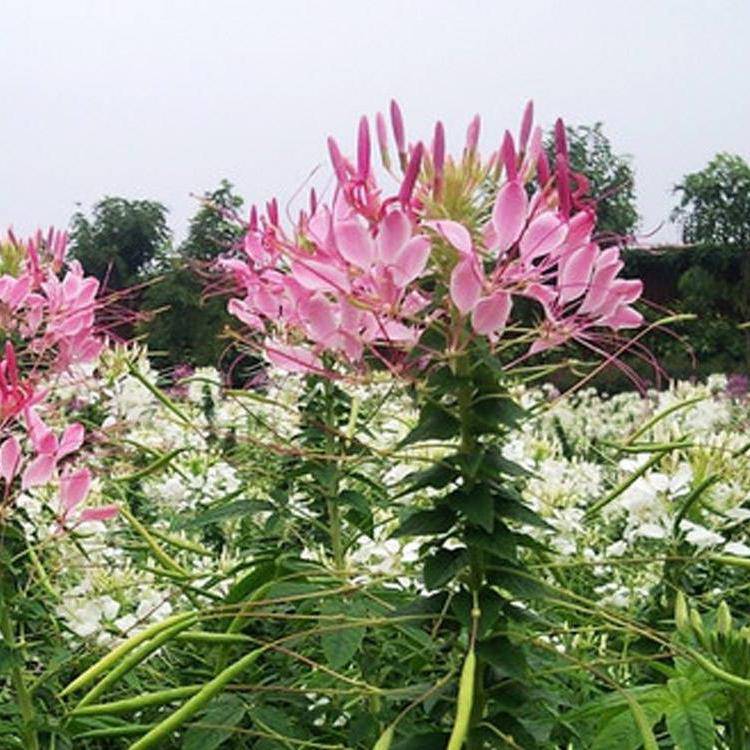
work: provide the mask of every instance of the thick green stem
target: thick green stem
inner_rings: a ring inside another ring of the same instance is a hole
[[[470,361],[465,357],[457,363],[456,374],[463,379],[458,395],[458,400],[460,427],[460,452],[468,458],[480,447],[473,429],[473,385],[470,379]],[[479,593],[483,584],[485,572],[482,551],[469,547],[470,561],[470,586],[473,600],[470,639],[472,649],[476,639],[479,619],[481,615],[479,600]],[[484,684],[486,665],[483,660],[477,657],[474,681],[473,702],[470,725],[474,726],[481,722],[486,700],[484,692]],[[473,740],[469,736],[467,743],[468,750],[481,750],[482,740]],[[466,471],[463,476],[464,487],[469,488],[474,480]]]
[[[34,725],[35,716],[32,698],[26,686],[21,665],[22,657],[21,651],[15,641],[13,627],[10,615],[4,599],[0,598],[0,633],[11,655],[11,681],[16,697],[22,721],[22,735],[24,742],[24,747],[28,750],[39,750],[38,738]]]

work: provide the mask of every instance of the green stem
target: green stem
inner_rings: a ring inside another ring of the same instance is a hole
[[[463,379],[458,395],[460,430],[460,444],[459,451],[467,457],[476,452],[479,448],[477,440],[472,428],[473,406],[473,385],[470,379],[470,363],[467,357],[462,357],[457,363],[456,374]],[[470,584],[473,601],[470,640],[473,649],[477,634],[478,624],[481,613],[479,603],[479,593],[483,584],[485,572],[482,551],[469,547],[470,559]],[[486,700],[484,685],[486,663],[477,655],[470,726],[476,726],[482,721]],[[480,750],[483,745],[481,739],[473,740],[469,736],[467,743],[468,750]],[[472,484],[473,478],[464,473],[463,483],[466,488]]]
[[[32,698],[25,683],[21,665],[22,659],[21,651],[16,643],[11,618],[4,598],[0,598],[0,632],[8,650],[11,654],[11,683],[16,696],[22,721],[22,735],[24,742],[24,747],[28,750],[39,750],[39,743],[34,724],[35,715]]]
[[[326,506],[329,524],[329,532],[334,564],[337,573],[344,569],[344,556],[341,529],[341,518],[338,501],[340,478],[340,460],[331,458],[337,451],[335,408],[335,395],[333,391],[333,385],[328,379],[325,384],[326,402],[326,450],[333,469],[332,475],[326,496]]]

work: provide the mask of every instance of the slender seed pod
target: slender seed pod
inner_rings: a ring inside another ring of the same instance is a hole
[[[372,749],[373,750],[390,750],[394,737],[395,725],[391,724],[384,731],[376,742]]]
[[[476,656],[473,647],[467,655],[461,672],[457,702],[456,717],[446,750],[460,750],[467,736],[474,700],[474,686],[476,667]]]

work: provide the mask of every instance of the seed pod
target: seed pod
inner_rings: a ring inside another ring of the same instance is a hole
[[[689,630],[690,626],[690,619],[689,612],[685,596],[682,591],[678,591],[675,601],[675,623],[678,630],[683,632]]]
[[[467,655],[462,669],[459,686],[456,715],[452,731],[448,743],[447,750],[460,750],[463,745],[467,735],[473,706],[475,673],[476,669],[476,656],[473,648]]]
[[[395,725],[390,724],[381,735],[371,750],[389,750],[392,744],[394,736]]]
[[[731,633],[732,627],[732,617],[731,612],[726,602],[722,600],[718,607],[716,622],[717,631],[722,635],[727,636]]]

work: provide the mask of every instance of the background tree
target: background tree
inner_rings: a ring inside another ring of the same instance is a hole
[[[142,305],[143,311],[154,311],[154,315],[140,327],[140,331],[154,356],[154,363],[162,369],[185,363],[200,366],[218,366],[229,342],[221,337],[222,330],[232,320],[226,311],[226,296],[218,293],[212,295],[210,286],[219,284],[219,280],[211,277],[210,262],[220,254],[229,250],[242,233],[237,222],[231,221],[231,216],[243,206],[243,199],[234,193],[230,182],[223,180],[217,190],[203,194],[202,204],[190,222],[187,237],[174,253],[167,253],[158,258],[149,276],[152,282],[144,291]]]
[[[672,219],[682,225],[682,240],[687,243],[712,243],[750,248],[750,166],[739,156],[720,152],[703,170],[685,176],[680,184],[675,186],[674,191],[679,197],[679,203],[672,213]]]
[[[106,282],[107,287],[114,290],[126,288],[135,284],[147,266],[170,241],[171,233],[167,223],[167,210],[161,203],[147,200],[130,200],[120,197],[105,197],[94,206],[91,218],[79,211],[71,219],[71,255],[80,261],[87,272]]]
[[[570,165],[574,171],[583,173],[590,182],[590,195],[597,201],[598,225],[599,234],[606,235],[627,236],[633,233],[638,225],[639,217],[636,205],[632,160],[630,156],[615,153],[608,138],[604,133],[602,123],[598,122],[591,126],[583,125],[566,127]],[[550,159],[554,160],[554,136],[551,132],[546,139],[546,146]]]

